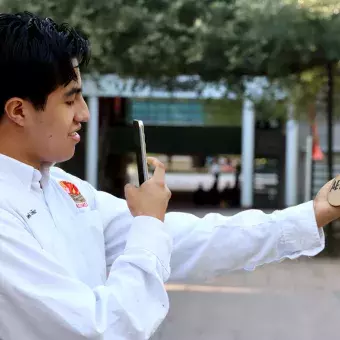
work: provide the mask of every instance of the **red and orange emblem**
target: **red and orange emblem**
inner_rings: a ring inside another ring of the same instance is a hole
[[[64,181],[60,181],[59,183],[63,188],[71,197],[75,202],[77,207],[80,208],[87,207],[88,205],[85,199],[77,187],[77,186],[70,182]]]

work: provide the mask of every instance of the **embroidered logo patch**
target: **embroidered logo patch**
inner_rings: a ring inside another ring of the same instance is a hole
[[[60,184],[63,188],[71,197],[75,202],[77,207],[79,208],[83,208],[88,206],[88,205],[85,199],[78,189],[73,183],[65,181],[60,181]]]

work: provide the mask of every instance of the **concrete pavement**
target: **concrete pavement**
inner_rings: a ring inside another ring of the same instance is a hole
[[[340,340],[340,260],[314,259],[303,259],[264,266],[253,272],[236,272],[205,285],[199,283],[190,285],[176,284],[168,284],[171,307],[168,317],[153,338],[153,340],[316,340],[324,339],[331,340]]]

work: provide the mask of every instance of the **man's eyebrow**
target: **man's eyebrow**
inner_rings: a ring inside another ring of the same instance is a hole
[[[70,97],[75,94],[78,94],[82,92],[82,88],[78,87],[75,87],[73,88],[64,94],[64,97]]]

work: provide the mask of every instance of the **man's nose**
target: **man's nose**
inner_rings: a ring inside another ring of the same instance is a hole
[[[90,117],[90,113],[87,105],[84,99],[82,97],[82,101],[80,106],[76,115],[76,120],[79,122],[85,122],[85,123],[89,121]]]

